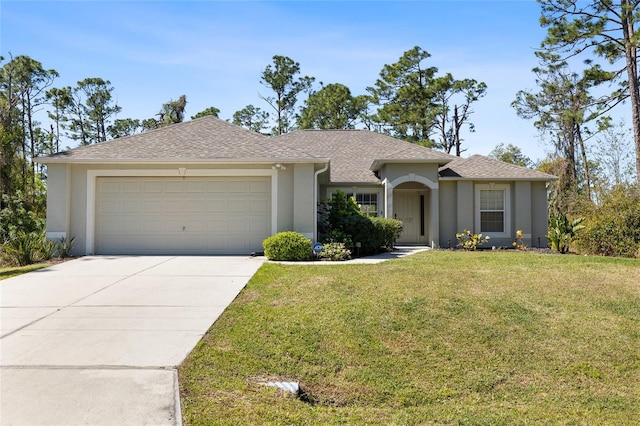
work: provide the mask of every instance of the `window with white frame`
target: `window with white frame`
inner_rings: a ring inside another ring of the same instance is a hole
[[[355,199],[356,203],[360,206],[361,211],[367,215],[372,216],[378,216],[378,193],[355,193]]]
[[[476,185],[476,220],[475,218],[477,232],[496,237],[509,237],[510,229],[510,219],[509,184],[489,184],[487,185]]]

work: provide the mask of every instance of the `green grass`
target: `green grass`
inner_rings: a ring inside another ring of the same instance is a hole
[[[640,263],[636,260],[510,252],[472,252],[432,251],[376,265],[296,266],[265,264],[197,346],[179,370],[184,424],[409,424],[636,424],[640,416]],[[298,381],[306,395],[302,400],[256,383],[269,380]]]
[[[34,264],[25,266],[15,267],[0,267],[0,280],[6,279],[26,273],[32,271],[46,267],[51,265],[44,263]]]

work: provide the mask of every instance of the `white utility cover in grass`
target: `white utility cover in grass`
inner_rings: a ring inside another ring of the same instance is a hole
[[[245,254],[261,250],[262,241],[270,235],[271,214],[270,177],[99,177],[96,182],[95,250],[97,254]]]

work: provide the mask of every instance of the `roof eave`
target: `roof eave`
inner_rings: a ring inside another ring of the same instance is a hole
[[[381,181],[374,182],[368,181],[330,181],[329,183],[330,185],[351,186],[378,186],[383,185]]]
[[[138,158],[126,159],[80,159],[58,158],[39,157],[34,160],[41,164],[93,164],[124,165],[139,164],[149,165],[158,164],[261,164],[282,163],[293,164],[298,163],[303,164],[314,163],[330,163],[330,158],[289,158],[285,157],[279,158],[232,158],[200,159],[178,158],[162,160],[158,159],[142,159]]]
[[[371,165],[370,168],[371,171],[377,171],[383,166],[388,163],[405,164],[436,164],[439,166],[443,166],[447,164],[453,160],[447,159],[375,159]]]
[[[451,176],[444,177],[440,176],[438,180],[459,181],[537,181],[546,182],[554,180],[558,180],[558,177],[553,176],[545,177],[473,177]]]

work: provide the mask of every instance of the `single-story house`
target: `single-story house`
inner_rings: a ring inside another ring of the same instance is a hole
[[[295,230],[315,241],[317,237],[317,204],[339,190],[352,195],[367,214],[400,219],[405,225],[398,243],[447,247],[456,245],[456,233],[465,229],[491,236],[491,245],[511,245],[518,229],[523,230],[526,245],[546,244],[547,222],[547,184],[553,176],[480,156],[460,158],[366,130],[302,130],[275,137],[262,135],[209,116],[135,135],[70,150],[39,158],[39,162],[47,165],[47,237],[54,239],[75,237],[73,254],[243,254],[261,250],[261,243],[267,237],[281,231]]]

